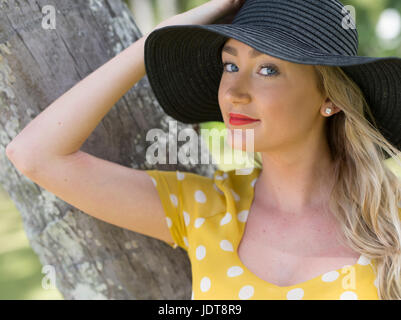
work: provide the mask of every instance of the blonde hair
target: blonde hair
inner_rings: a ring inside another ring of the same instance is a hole
[[[327,119],[326,134],[332,156],[335,161],[334,182],[329,205],[331,211],[341,226],[342,235],[339,240],[347,246],[371,259],[376,278],[374,285],[378,288],[379,299],[386,300],[401,300],[401,212],[399,208],[401,204],[401,180],[385,163],[386,158],[383,149],[401,167],[400,150],[390,144],[378,130],[373,116],[362,92],[356,83],[346,75],[340,67],[324,66],[314,66],[318,76],[318,88],[321,93],[326,96],[338,107],[342,110]],[[256,167],[262,167],[260,153],[255,153],[255,163]],[[373,125],[363,116],[366,111]]]

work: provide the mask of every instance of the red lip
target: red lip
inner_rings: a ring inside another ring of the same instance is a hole
[[[251,118],[240,114],[230,113],[230,118],[229,120],[230,124],[235,125],[244,125],[260,121],[261,120]]]
[[[249,120],[233,118],[229,118],[231,119],[229,121],[231,125],[244,125],[248,124],[255,123],[259,122],[259,120]]]
[[[233,113],[229,113],[230,117],[230,119],[235,119],[251,121],[259,121],[258,119],[254,119],[244,115]]]
[[[253,123],[261,121],[260,120],[256,120],[246,117],[248,118],[241,117],[243,118],[232,117],[231,115],[233,114],[230,114],[229,124],[230,123],[232,125],[244,125]]]

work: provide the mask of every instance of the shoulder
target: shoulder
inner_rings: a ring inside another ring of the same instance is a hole
[[[191,172],[180,171],[178,170],[173,171],[157,170],[144,170],[152,177],[163,178],[168,180],[180,182],[185,183],[194,182],[200,184],[204,184],[209,185],[215,183],[225,182],[229,182],[233,184],[237,184],[248,180],[257,178],[261,169],[256,167],[255,168],[251,168],[235,169],[227,171],[224,171],[220,169],[215,170],[212,178]]]
[[[247,207],[249,200],[252,199],[254,192],[254,187],[256,180],[260,173],[261,168],[251,168],[237,169],[226,171],[219,169],[215,171],[212,178],[207,177],[192,173],[183,173],[177,172],[177,175],[181,175],[182,183],[181,188],[182,194],[186,194],[183,198],[183,204],[185,209],[200,217],[211,217],[222,213],[223,215],[230,208],[235,211],[234,208],[238,209],[243,207]]]
[[[176,170],[158,170],[145,170],[152,179],[155,185],[158,182],[169,185],[169,186],[177,188],[179,186],[185,185],[188,186],[202,185],[206,185],[211,183],[213,179],[195,173]]]
[[[244,169],[237,169],[226,171],[218,169],[214,172],[213,177],[209,177],[190,172],[177,171],[147,170],[147,173],[154,179],[154,183],[162,195],[167,193],[173,196],[174,201],[185,210],[200,211],[207,215],[213,215],[214,213],[225,209],[226,205],[232,201],[238,202],[248,198],[253,195],[253,188],[257,178],[261,169],[257,168],[248,168]]]
[[[256,181],[260,174],[261,168],[254,167],[254,168],[235,169],[225,172],[221,170],[217,170],[214,175],[214,187],[225,199],[226,203],[239,208],[243,206],[247,207],[249,200],[253,199],[254,193],[254,188]]]
[[[254,168],[235,169],[225,172],[221,170],[216,170],[214,177],[214,182],[217,186],[221,187],[225,186],[232,189],[239,191],[249,191],[249,189],[254,187],[255,183],[261,172],[261,168],[254,167]]]

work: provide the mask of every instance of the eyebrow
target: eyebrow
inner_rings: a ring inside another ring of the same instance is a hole
[[[227,45],[223,47],[222,51],[226,52],[234,56],[237,56],[238,54],[238,53],[237,49]],[[250,58],[254,58],[264,54],[258,51],[253,48],[249,51],[249,56]]]

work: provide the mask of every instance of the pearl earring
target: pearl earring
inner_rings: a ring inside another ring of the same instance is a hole
[[[326,108],[325,112],[326,114],[330,114],[332,110],[330,109],[332,108]]]

